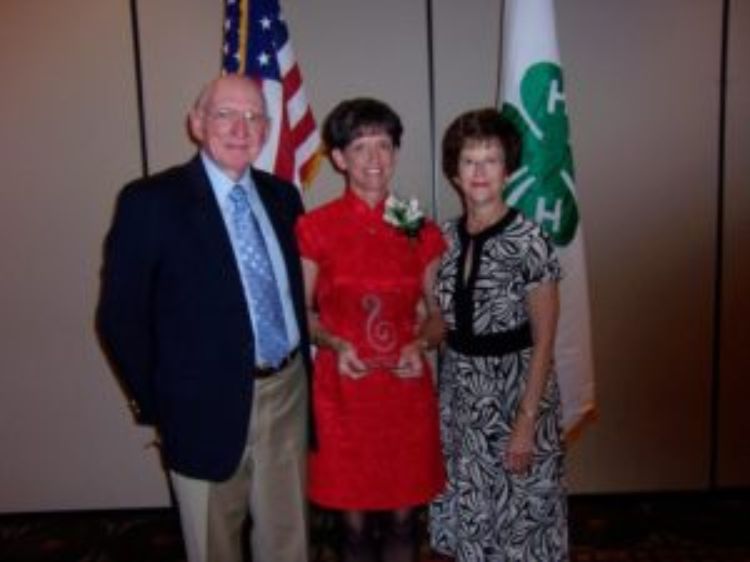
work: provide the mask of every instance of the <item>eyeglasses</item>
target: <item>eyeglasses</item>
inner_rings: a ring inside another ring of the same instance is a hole
[[[215,122],[217,126],[223,129],[228,129],[241,118],[249,127],[255,127],[266,124],[270,119],[264,114],[251,110],[243,111],[231,108],[217,108],[207,113],[210,119]]]

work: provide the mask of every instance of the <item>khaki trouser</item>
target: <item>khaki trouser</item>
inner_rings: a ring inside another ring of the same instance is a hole
[[[273,376],[255,381],[254,398],[247,445],[239,467],[228,481],[216,482],[192,479],[171,470],[170,475],[178,503],[183,534],[189,562],[242,562],[242,526],[249,509],[252,521],[250,544],[253,562],[306,562],[308,558],[308,529],[306,496],[307,414],[307,381],[299,355],[288,367]]]

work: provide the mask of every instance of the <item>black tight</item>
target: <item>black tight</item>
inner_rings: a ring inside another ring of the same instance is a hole
[[[341,513],[342,529],[342,562],[413,562],[417,559],[418,545],[417,522],[415,509],[405,508],[397,510],[382,512],[346,511]]]
[[[341,529],[342,533],[341,550],[341,562],[376,562],[375,539],[372,518],[368,517],[366,512],[356,511],[347,511],[341,513]]]
[[[417,560],[418,544],[417,521],[415,511],[410,508],[389,512],[385,517],[385,522],[383,526],[381,558],[382,562],[413,562]]]

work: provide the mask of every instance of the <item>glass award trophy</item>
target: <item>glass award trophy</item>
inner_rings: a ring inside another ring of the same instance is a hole
[[[361,358],[368,370],[394,370],[398,369],[399,355],[398,334],[394,308],[396,299],[389,299],[383,296],[369,293],[363,296],[361,300],[362,309],[364,313],[364,322],[362,327],[364,334],[362,347],[358,350]]]

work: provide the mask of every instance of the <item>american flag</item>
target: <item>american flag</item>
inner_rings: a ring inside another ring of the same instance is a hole
[[[254,165],[300,186],[308,186],[316,172],[320,156],[321,140],[304,90],[301,73],[295,58],[286,24],[282,16],[278,0],[225,0],[224,44],[223,49],[223,72],[228,73],[239,73],[255,78],[261,83],[271,120],[269,135],[266,145]]]

